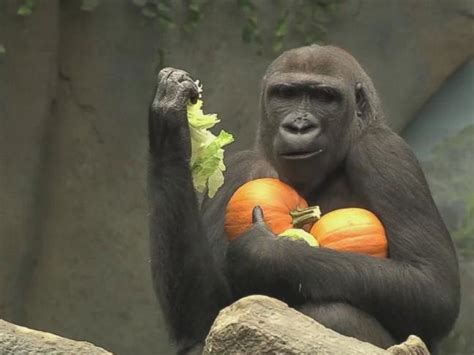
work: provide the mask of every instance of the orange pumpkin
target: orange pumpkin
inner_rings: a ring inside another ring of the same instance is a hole
[[[292,188],[278,179],[270,178],[263,178],[250,181],[238,188],[231,198],[227,206],[225,218],[225,231],[229,239],[234,239],[248,230],[252,225],[252,211],[255,206],[259,206],[263,209],[265,222],[274,234],[280,234],[288,229],[300,227],[313,222],[319,215],[319,207],[308,208],[307,202]]]
[[[345,208],[332,211],[324,215],[315,223],[311,229],[311,234],[316,237],[321,246],[341,251],[355,252],[367,254],[378,257],[386,257],[388,246],[384,228],[380,220],[371,212],[367,210],[358,208]]]

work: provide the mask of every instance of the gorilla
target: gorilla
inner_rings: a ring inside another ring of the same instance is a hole
[[[423,173],[413,153],[405,142],[386,125],[380,102],[371,80],[356,60],[347,52],[337,47],[313,45],[286,51],[270,65],[263,79],[261,97],[261,115],[254,149],[237,153],[226,162],[225,184],[212,199],[205,198],[200,205],[193,187],[189,164],[191,151],[186,104],[197,99],[198,89],[189,73],[168,67],[160,71],[149,112],[149,178],[151,257],[154,286],[172,338],[182,354],[198,352],[219,310],[246,295],[261,294],[275,297],[337,332],[385,348],[405,340],[409,334],[419,335],[432,350],[450,330],[458,314],[460,293],[457,257],[449,234],[435,205]],[[224,216],[227,203],[237,188],[248,181],[265,177],[276,177],[293,187],[312,205],[320,205],[323,214],[339,208],[360,207],[374,212],[384,224],[388,239],[389,257],[385,259],[359,254],[312,247],[275,236],[265,225],[260,207],[253,208],[254,225],[236,240],[229,241],[224,231]]]

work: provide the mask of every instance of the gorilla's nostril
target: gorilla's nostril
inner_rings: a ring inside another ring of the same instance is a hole
[[[315,123],[310,120],[306,118],[300,117],[296,117],[288,122],[283,122],[282,127],[287,131],[294,134],[299,133],[303,134],[311,131],[314,129],[318,128],[318,127]]]
[[[320,120],[314,116],[309,112],[294,112],[287,115],[280,124],[280,129],[283,134],[300,135],[312,134],[317,135],[319,134],[321,129],[320,124]]]

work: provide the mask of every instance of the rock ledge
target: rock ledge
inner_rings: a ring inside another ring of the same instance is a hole
[[[241,299],[220,312],[214,323],[206,340],[203,354],[290,354],[359,355],[429,355],[429,352],[421,339],[411,335],[405,343],[391,347],[387,350],[382,349],[368,343],[360,341],[354,338],[344,336],[327,328],[278,300],[265,296],[250,296]]]

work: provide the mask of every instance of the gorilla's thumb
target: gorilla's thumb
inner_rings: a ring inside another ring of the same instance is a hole
[[[264,216],[262,208],[260,206],[256,206],[253,208],[252,215],[252,220],[253,224],[260,223],[265,223],[264,220]]]

